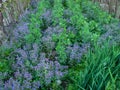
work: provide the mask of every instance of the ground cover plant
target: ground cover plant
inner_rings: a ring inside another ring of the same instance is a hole
[[[120,90],[120,46],[119,48],[120,42],[120,26],[119,21],[107,13],[103,11],[95,4],[88,0],[40,0],[38,4],[36,4],[36,8],[34,7],[35,10],[26,15],[26,17],[22,20],[20,22],[13,31],[12,36],[9,40],[0,47],[0,89],[3,90],[63,90]]]

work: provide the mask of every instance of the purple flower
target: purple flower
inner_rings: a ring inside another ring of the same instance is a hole
[[[21,74],[19,70],[17,70],[14,74],[15,78],[21,78],[22,76],[22,72]]]
[[[57,61],[54,62],[55,66],[55,69],[58,70],[62,67],[61,66],[59,62]]]
[[[13,35],[14,35],[14,39],[17,41],[20,41],[18,40],[25,38],[23,37],[29,33],[28,24],[29,23],[23,23],[23,22],[19,24],[15,29]]]
[[[41,39],[42,42],[44,46],[46,46],[48,50],[51,50],[55,48],[55,42],[52,41],[52,36],[43,36]]]
[[[24,78],[27,80],[32,80],[32,76],[31,73],[27,72],[24,73]]]
[[[41,86],[40,81],[33,81],[32,83],[32,87],[36,90],[37,89]]]
[[[27,54],[25,50],[21,49],[17,49],[16,52],[20,54],[23,59],[27,59]]]
[[[68,46],[66,52],[69,58],[70,59],[69,64],[72,64],[80,62],[80,61],[82,57],[87,51],[88,47],[89,49],[89,44],[82,44],[82,46],[81,46],[77,43],[76,43],[72,46]]]
[[[8,89],[13,90],[21,90],[20,87],[20,83],[16,80],[15,80],[12,78],[9,79],[9,80],[5,82],[4,86],[4,90],[10,90]]]
[[[41,18],[45,20],[45,24],[48,26],[51,25],[52,21],[51,12],[53,10],[46,10],[46,12],[42,14],[43,15],[39,18],[41,19]]]
[[[22,67],[26,67],[24,65],[24,61],[23,60],[21,56],[20,58],[17,54],[16,63],[17,67],[15,68]],[[13,66],[14,68],[14,63]]]
[[[47,85],[51,83],[52,79],[54,78],[54,74],[53,71],[48,71],[45,75],[45,82]]]
[[[30,81],[24,80],[23,83],[22,87],[24,89],[22,90],[27,89],[31,89],[32,86]]]

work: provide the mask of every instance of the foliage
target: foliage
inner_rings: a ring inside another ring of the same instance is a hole
[[[39,89],[48,90],[79,90],[110,90],[114,89],[115,90],[120,88],[120,64],[119,66],[120,60],[119,40],[120,28],[118,22],[108,14],[100,9],[97,5],[87,0],[41,0],[37,5],[35,11],[29,13],[26,20],[17,25],[16,29],[14,30],[12,38],[11,37],[7,43],[0,48],[0,87],[6,90],[11,89],[9,90],[16,88],[16,90],[41,90]]]
[[[56,50],[59,55],[60,62],[63,63],[66,61],[67,57],[65,51],[65,45],[67,45],[66,38],[67,40],[66,29],[65,31],[66,27],[66,23],[64,22],[66,22],[63,18],[63,14],[64,8],[62,4],[62,1],[60,0],[55,0],[54,3],[53,11],[52,11],[54,23],[54,25],[57,24],[59,24],[61,28],[62,27],[64,29],[60,34],[59,36],[55,35],[53,36],[53,40],[54,38],[56,42],[57,40]]]
[[[104,48],[103,46],[95,45],[95,49],[94,50],[90,49],[90,50],[83,59],[83,60],[85,59],[86,61],[80,64],[79,64],[75,67],[71,69],[70,70],[68,76],[71,83],[68,84],[68,89],[71,88],[78,88],[84,90],[89,90],[89,89],[93,90],[98,89],[96,90],[101,90],[101,89],[105,90],[106,87],[106,90],[113,90],[111,89],[115,90],[118,89],[119,85],[115,83],[117,83],[119,82],[119,78],[120,72],[119,73],[120,65],[118,64],[119,60],[119,56],[118,58],[116,58],[120,53],[119,49],[118,48],[118,47],[111,46],[113,47],[108,46],[108,43],[105,42],[104,44]]]
[[[100,23],[98,24],[105,24],[110,23],[110,22],[113,18],[106,12],[105,12],[101,9],[100,9],[99,5],[96,4],[98,3],[94,4],[88,0],[84,2],[82,2],[82,11],[85,16],[86,17],[90,20],[95,20],[95,21]]]
[[[0,49],[0,53],[1,51],[0,56],[0,72],[10,72],[11,70],[11,66],[12,62],[10,58],[6,58],[9,57],[10,53],[11,55],[12,49],[12,48],[1,46]]]
[[[41,36],[41,29],[43,28],[40,28],[44,26],[44,22],[43,21],[40,17],[47,7],[48,6],[48,2],[43,0],[38,4],[38,8],[37,13],[31,15],[30,22],[32,23],[29,24],[29,28],[30,32],[29,35],[26,35],[25,38],[28,43],[37,42],[41,41],[39,40]]]

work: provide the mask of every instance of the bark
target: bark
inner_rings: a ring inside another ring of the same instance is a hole
[[[4,26],[3,21],[2,8],[2,0],[0,0],[0,6],[1,4],[0,9],[0,45],[1,45],[4,39],[5,34],[4,33]]]
[[[118,0],[116,0],[115,5],[115,18],[117,16],[118,4]]]
[[[4,27],[3,29],[4,25],[3,27],[4,23],[3,25],[3,20],[2,9],[1,11],[2,7],[2,0],[0,0],[1,7],[0,8],[0,30],[3,31]]]

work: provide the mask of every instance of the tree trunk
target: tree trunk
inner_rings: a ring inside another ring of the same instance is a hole
[[[116,0],[115,5],[115,17],[117,17],[118,5],[118,0]]]
[[[2,8],[2,0],[0,0],[0,45],[1,45],[3,41],[4,43],[5,38],[5,34],[4,27],[3,19]]]
[[[0,0],[0,6],[1,4],[0,11],[0,30],[3,31],[4,27],[3,20],[2,9],[1,11],[2,7],[2,0]]]

